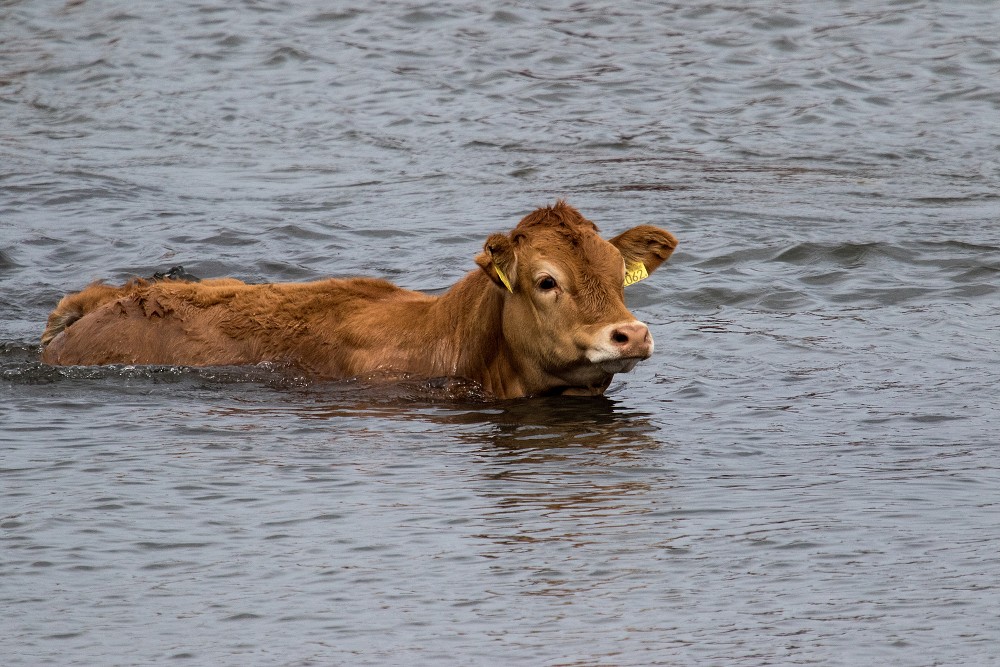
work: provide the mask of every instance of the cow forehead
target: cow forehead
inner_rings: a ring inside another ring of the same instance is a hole
[[[535,234],[526,239],[526,245],[531,251],[526,258],[529,271],[536,270],[540,263],[553,263],[573,281],[578,289],[599,290],[611,289],[616,291],[621,287],[623,264],[623,259],[617,248],[594,232],[578,233],[568,237],[557,232],[547,231]]]

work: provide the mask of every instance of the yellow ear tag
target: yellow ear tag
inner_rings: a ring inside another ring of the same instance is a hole
[[[648,272],[645,266],[642,262],[634,262],[626,264],[626,272],[624,282],[624,286],[629,286],[634,283],[641,281],[649,276]]]
[[[497,274],[501,281],[512,294],[513,292],[512,287],[508,279],[500,268],[494,264],[494,268]]]

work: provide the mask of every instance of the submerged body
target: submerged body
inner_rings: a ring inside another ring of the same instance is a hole
[[[626,267],[641,266],[648,275],[670,256],[678,241],[667,231],[641,225],[607,242],[598,236],[596,227],[563,201],[528,215],[510,235],[493,234],[476,260],[479,266],[440,297],[403,289],[377,278],[333,279],[307,283],[250,285],[234,279],[134,281],[119,288],[98,284],[64,298],[52,314],[43,337],[43,362],[60,365],[151,364],[206,366],[275,362],[292,364],[315,376],[339,378],[375,373],[464,378],[477,382],[492,396],[506,398],[548,393],[602,393],[615,373],[627,371],[654,350],[649,330],[625,308],[623,296]]]

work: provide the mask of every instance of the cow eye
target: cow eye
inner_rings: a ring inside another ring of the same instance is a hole
[[[545,291],[551,290],[557,287],[555,279],[550,276],[545,276],[539,280],[537,285],[538,289]]]

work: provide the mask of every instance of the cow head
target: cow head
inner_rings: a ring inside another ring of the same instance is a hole
[[[600,394],[607,388],[614,373],[627,372],[653,352],[653,340],[646,325],[638,321],[624,305],[624,287],[627,282],[654,272],[671,254],[679,242],[670,232],[647,225],[635,227],[608,241],[600,238],[597,226],[561,200],[555,206],[542,208],[525,217],[509,235],[495,234],[488,238],[483,252],[475,261],[504,295],[502,323],[504,337],[524,371],[536,375],[536,383],[543,391],[579,394]]]

